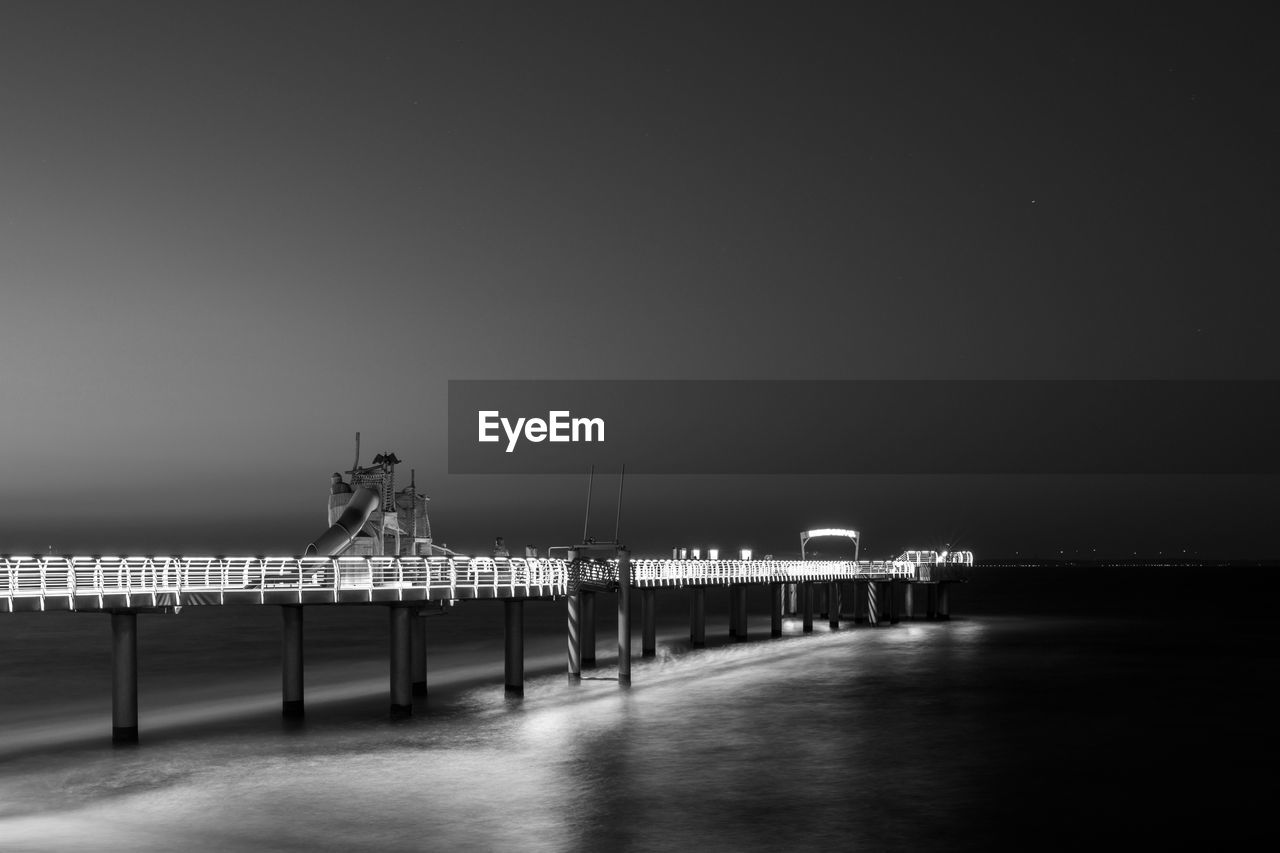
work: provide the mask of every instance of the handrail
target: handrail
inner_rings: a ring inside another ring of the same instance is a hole
[[[567,594],[571,572],[580,581],[601,584],[617,584],[617,560],[581,560],[572,565],[564,559],[419,556],[299,557],[179,557],[0,555],[0,599],[38,598],[42,601],[64,597],[73,604],[77,598],[113,596],[145,596],[153,601],[164,595],[181,604],[197,593],[218,593],[220,603],[228,592],[251,592],[263,604],[268,591],[289,591],[301,598],[307,590],[331,592],[334,601],[343,590],[365,592],[371,601],[376,590],[398,590],[425,589],[439,597],[458,598],[460,590],[472,596],[517,597]],[[939,563],[918,563],[902,557],[891,561],[696,560],[638,558],[630,561],[633,587],[906,579],[929,580],[928,568]],[[951,564],[970,565],[971,554],[959,551]]]

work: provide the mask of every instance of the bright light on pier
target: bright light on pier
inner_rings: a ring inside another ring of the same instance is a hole
[[[807,538],[830,537],[841,537],[857,539],[859,535],[858,531],[850,529],[828,528],[816,529],[805,532],[804,537]]]

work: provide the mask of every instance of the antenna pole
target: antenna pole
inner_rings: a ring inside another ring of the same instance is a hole
[[[620,544],[619,534],[620,532],[620,521],[623,493],[623,487],[625,480],[625,464],[623,464],[621,470],[615,522],[615,533],[614,540],[615,544]]]
[[[589,481],[586,507],[586,511],[584,519],[584,527],[582,541],[585,544],[587,540],[589,517],[595,465],[591,465],[589,472]]]

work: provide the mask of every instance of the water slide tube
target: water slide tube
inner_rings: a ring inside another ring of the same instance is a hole
[[[305,556],[335,557],[348,547],[379,505],[379,496],[369,488],[361,487],[356,489],[337,521],[317,539],[307,546]]]

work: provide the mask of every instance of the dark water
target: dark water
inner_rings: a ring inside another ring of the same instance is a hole
[[[729,644],[723,612],[709,620],[710,649],[687,649],[687,602],[680,592],[663,593],[658,659],[636,663],[629,691],[609,680],[615,645],[611,598],[600,598],[600,669],[576,688],[564,683],[563,604],[529,606],[526,692],[523,701],[503,697],[501,606],[475,602],[429,622],[431,696],[407,723],[387,721],[387,616],[384,607],[307,609],[307,722],[294,728],[279,720],[279,614],[275,608],[186,608],[179,616],[140,616],[142,746],[110,749],[109,628],[106,616],[81,614],[0,615],[0,848],[7,850],[323,849],[570,850],[984,849],[1010,843],[1036,848],[1202,840],[1220,844],[1264,837],[1273,756],[1277,645],[1262,578],[1172,570],[989,570],[952,594],[953,621],[817,632],[768,641],[763,597],[753,600],[752,642]]]

